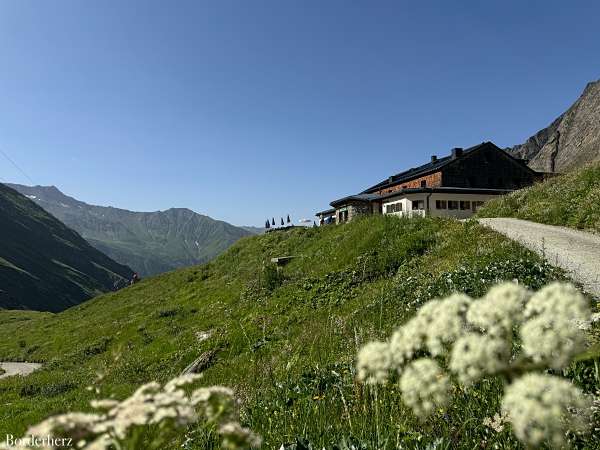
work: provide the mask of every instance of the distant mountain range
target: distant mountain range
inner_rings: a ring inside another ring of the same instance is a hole
[[[552,122],[548,127],[541,130],[522,144],[506,149],[518,157],[529,160],[529,166],[535,170],[549,172],[563,172],[586,165],[591,162],[600,161],[600,79],[587,85],[579,99],[564,113]]]
[[[246,229],[196,213],[188,209],[176,208],[154,212],[134,212],[117,208],[91,205],[68,196],[53,186],[27,186],[12,184],[8,185],[23,194],[81,235],[93,246],[115,260],[127,265],[144,277],[183,267],[206,262],[222,252],[239,239],[254,234],[260,230]]]
[[[93,247],[77,233],[66,226],[39,206],[14,190],[0,183],[0,309],[30,309],[56,312],[80,303],[101,293],[127,285],[133,274],[130,268],[116,262]]]

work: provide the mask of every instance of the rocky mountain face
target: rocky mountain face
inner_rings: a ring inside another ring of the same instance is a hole
[[[206,262],[222,252],[240,238],[254,234],[247,230],[194,212],[188,209],[176,208],[155,212],[135,212],[116,208],[91,205],[75,199],[64,194],[55,187],[39,186],[31,187],[20,185],[10,185],[80,234],[92,245],[112,258],[131,267],[142,276],[149,276],[183,267]]]
[[[127,285],[134,273],[131,269],[116,262],[92,246],[78,234],[69,228],[32,201],[7,186],[0,183],[0,309],[27,309],[56,312],[78,304],[96,295]]]
[[[545,172],[563,172],[586,165],[591,162],[600,161],[600,80],[588,84],[580,97],[570,108],[547,127],[528,139],[525,143],[508,149],[517,157],[529,160],[529,165],[532,169]]]

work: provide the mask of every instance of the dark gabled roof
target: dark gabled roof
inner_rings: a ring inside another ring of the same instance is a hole
[[[329,204],[334,207],[337,205],[348,203],[352,201],[368,202],[381,197],[377,194],[368,194],[362,193],[360,194],[352,195],[344,197],[340,199],[334,200]]]
[[[518,160],[508,153],[498,147],[493,143],[488,141],[463,150],[461,158],[452,158],[451,155],[439,158],[436,160],[394,175],[383,181],[362,191],[361,194],[369,194],[377,191],[385,187],[389,187],[397,185],[439,170],[467,155],[484,147],[491,146],[517,162]],[[533,171],[525,165],[521,165],[528,170]]]

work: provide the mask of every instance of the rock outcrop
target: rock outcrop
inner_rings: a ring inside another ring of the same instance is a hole
[[[580,97],[570,108],[547,127],[528,139],[525,143],[508,149],[517,157],[529,160],[529,165],[532,169],[545,172],[564,172],[584,165],[591,162],[600,161],[600,80],[588,84]]]

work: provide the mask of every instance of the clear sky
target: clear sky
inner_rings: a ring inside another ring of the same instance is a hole
[[[306,1],[62,1],[1,0],[0,5],[0,146],[36,184],[55,185],[68,194],[89,203],[151,211],[183,206],[237,224],[262,226],[266,217],[291,214],[294,219],[310,217],[333,199],[357,192],[397,172],[427,161],[431,154],[444,155],[453,147],[467,147],[489,139],[502,147],[517,144],[548,124],[578,97],[587,82],[600,78],[600,2],[558,1]],[[0,155],[0,180],[28,184],[32,183]]]

